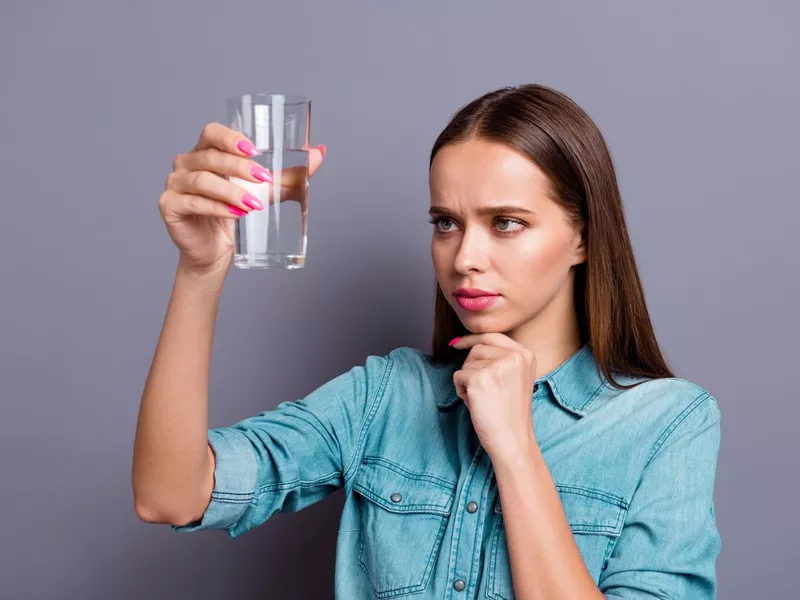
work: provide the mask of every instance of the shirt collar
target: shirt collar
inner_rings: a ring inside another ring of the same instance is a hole
[[[538,388],[533,397],[547,395],[547,387],[552,398],[565,409],[579,416],[584,416],[588,405],[595,399],[601,390],[605,379],[600,373],[589,345],[587,342],[560,365],[545,375],[537,379]],[[441,409],[446,409],[456,404],[461,400],[457,395],[453,385],[451,391],[444,401],[436,404]]]

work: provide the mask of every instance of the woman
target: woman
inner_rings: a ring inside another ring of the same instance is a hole
[[[343,486],[346,500],[337,542],[336,596],[343,599],[404,597],[431,598],[715,598],[715,562],[721,548],[712,496],[720,437],[720,413],[715,399],[700,387],[672,375],[655,340],[630,242],[612,160],[600,131],[584,111],[565,95],[539,84],[492,91],[462,108],[437,139],[431,154],[429,177],[433,231],[431,253],[438,285],[432,355],[404,346],[382,356],[372,356],[296,402],[285,402],[230,427],[207,430],[208,365],[219,295],[232,255],[230,220],[255,208],[226,177],[270,180],[247,159],[253,145],[222,125],[208,125],[193,152],[178,157],[159,207],[180,255],[174,290],[142,401],[135,443],[133,486],[138,516],[147,522],[170,523],[176,530],[225,529],[234,538],[280,512],[299,511]],[[325,146],[312,150],[310,172],[320,168]]]

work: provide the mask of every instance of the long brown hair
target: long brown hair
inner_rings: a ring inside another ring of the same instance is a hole
[[[515,87],[506,87],[487,93],[461,108],[438,137],[431,151],[429,167],[438,151],[447,144],[477,139],[501,143],[527,156],[549,179],[552,198],[566,210],[573,225],[581,230],[586,250],[586,261],[575,266],[575,303],[582,342],[588,343],[603,376],[616,388],[629,388],[614,379],[614,373],[635,377],[656,378],[673,376],[659,348],[649,316],[629,237],[614,165],[602,133],[586,112],[565,94],[543,85],[527,84]],[[437,282],[432,357],[435,363],[463,360],[467,353],[448,347],[450,339],[469,333],[445,298]]]

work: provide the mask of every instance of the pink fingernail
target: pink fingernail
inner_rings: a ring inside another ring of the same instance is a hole
[[[450,341],[448,345],[452,347],[454,345],[461,339],[461,337],[457,337]]]
[[[323,157],[324,157],[327,151],[326,145],[324,144],[320,144],[318,147]]]
[[[267,169],[259,165],[253,165],[249,172],[255,177],[263,182],[272,182],[273,178]]]
[[[231,213],[237,216],[243,216],[247,214],[246,212],[234,206],[229,206],[228,209]]]
[[[255,156],[257,153],[255,146],[247,139],[243,139],[238,142],[237,147],[238,149],[249,156]]]
[[[242,197],[242,202],[247,206],[253,209],[260,210],[264,208],[264,206],[259,200],[259,199],[249,194],[244,194]]]

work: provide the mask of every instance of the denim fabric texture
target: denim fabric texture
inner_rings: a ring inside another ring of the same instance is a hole
[[[335,593],[339,600],[413,597],[417,599],[514,598],[502,508],[491,461],[476,436],[466,406],[457,395],[451,378],[458,365],[433,365],[428,354],[403,346],[383,356],[374,355],[297,401],[288,401],[229,427],[210,429],[207,437],[218,458],[212,500],[201,521],[172,528],[179,532],[224,529],[233,539],[278,513],[299,511],[342,487],[346,498],[337,539]],[[630,599],[662,598],[705,599],[716,598],[715,562],[722,547],[714,512],[713,492],[720,438],[720,412],[713,396],[693,383],[678,378],[650,380],[619,377],[623,383],[640,383],[627,391],[614,388],[599,374],[588,343],[549,373],[539,378],[532,399],[534,432],[559,493],[572,533],[589,572],[607,598]]]

